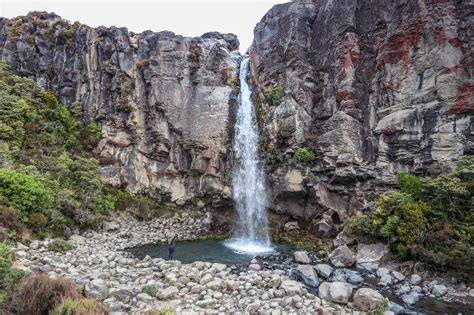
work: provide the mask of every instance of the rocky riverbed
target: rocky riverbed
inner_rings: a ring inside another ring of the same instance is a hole
[[[113,314],[139,314],[148,310],[170,307],[180,313],[272,313],[333,313],[353,310],[368,311],[373,309],[399,311],[403,309],[397,304],[390,302],[377,291],[391,290],[407,304],[414,304],[422,296],[450,300],[455,299],[469,301],[474,295],[474,290],[460,284],[449,285],[436,280],[428,280],[417,274],[408,275],[379,266],[379,259],[385,255],[385,248],[380,244],[360,247],[356,255],[345,245],[339,247],[330,254],[330,262],[322,262],[309,253],[299,251],[291,255],[290,263],[273,263],[254,259],[245,270],[222,264],[196,261],[190,264],[183,264],[179,261],[167,261],[147,256],[141,260],[130,255],[124,249],[147,243],[163,242],[171,235],[178,233],[181,238],[191,239],[208,232],[209,215],[205,214],[201,219],[195,219],[186,214],[178,214],[167,219],[160,218],[147,222],[138,222],[129,217],[105,224],[101,233],[89,231],[71,236],[69,241],[76,247],[68,252],[58,253],[47,250],[50,240],[34,241],[28,246],[18,243],[15,249],[16,265],[29,273],[44,272],[53,277],[63,276],[72,280],[84,290],[84,294],[102,300]],[[156,297],[141,291],[145,285],[156,287]],[[373,285],[368,285],[367,278],[373,278]],[[357,265],[359,269],[349,268]]]

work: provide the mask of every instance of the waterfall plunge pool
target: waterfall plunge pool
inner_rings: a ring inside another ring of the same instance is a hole
[[[222,263],[230,265],[248,264],[251,260],[257,256],[264,257],[277,256],[291,252],[291,244],[272,244],[272,247],[265,251],[260,251],[256,252],[239,250],[240,243],[236,240],[211,240],[184,241],[176,243],[174,255],[174,259],[181,261],[183,263],[191,263],[195,261],[201,261],[215,263]],[[126,250],[137,258],[142,259],[147,255],[153,258],[160,258],[167,259],[168,255],[168,245],[164,243],[159,243],[155,244],[147,244]],[[233,249],[231,245],[236,245]],[[256,248],[257,250],[263,248]]]

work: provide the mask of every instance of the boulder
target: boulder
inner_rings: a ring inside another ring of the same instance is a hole
[[[85,289],[84,292],[87,297],[92,297],[101,300],[105,299],[108,295],[109,289],[107,283],[102,279],[95,279],[90,281],[85,285]]]
[[[402,281],[406,278],[405,277],[402,273],[396,271],[392,271],[392,275],[394,279],[395,278],[398,281]]]
[[[342,245],[333,250],[330,255],[330,260],[333,265],[337,267],[347,267],[352,266],[355,262],[355,258],[352,252],[348,247],[347,245]]]
[[[402,299],[406,304],[411,305],[415,304],[419,299],[420,298],[420,294],[417,292],[416,292],[413,291],[408,294],[403,295],[402,298]]]
[[[381,305],[385,302],[385,298],[378,292],[372,289],[368,288],[359,288],[355,293],[353,299],[354,304],[357,310],[366,311],[374,310],[380,305]]]
[[[412,285],[416,285],[420,284],[422,280],[421,276],[420,276],[417,274],[413,274],[410,278],[410,282]]]
[[[322,278],[326,279],[330,277],[333,271],[333,269],[330,265],[326,264],[317,264],[315,267],[315,268],[317,272]]]
[[[448,289],[447,287],[443,285],[438,285],[438,284],[433,286],[432,293],[438,298],[443,296],[447,294]]]
[[[254,264],[250,264],[248,268],[248,270],[253,271],[260,271],[261,269],[261,268],[260,264],[256,263]]]
[[[172,286],[162,290],[158,294],[158,298],[162,300],[167,300],[175,298],[175,297],[179,291],[176,287]]]
[[[132,288],[126,287],[119,287],[112,292],[113,297],[119,302],[128,303],[133,299],[134,295]]]
[[[287,222],[284,226],[284,231],[289,232],[294,230],[298,230],[300,229],[297,221],[289,221],[291,222]]]
[[[154,297],[152,297],[149,295],[145,293],[141,293],[137,295],[137,300],[144,303],[150,303],[154,301]]]
[[[319,280],[317,276],[313,267],[309,265],[299,265],[296,269],[297,276],[301,279],[302,279],[305,284],[310,286],[313,287],[317,287],[319,284]]]
[[[115,231],[120,229],[120,225],[118,223],[110,221],[105,221],[103,224],[103,230],[106,231]]]
[[[301,251],[296,251],[294,254],[294,258],[297,263],[307,264],[311,263],[311,259],[309,257],[306,253],[307,252]]]
[[[285,292],[287,296],[293,296],[300,293],[301,291],[301,286],[297,281],[291,280],[283,280],[280,285],[280,289],[281,289]]]
[[[347,283],[341,282],[324,282],[319,286],[319,290],[318,294],[320,298],[326,300],[342,304],[347,304],[350,298],[352,293],[352,289]]]
[[[314,235],[319,238],[326,238],[330,237],[334,234],[332,233],[333,229],[332,223],[328,222],[328,221],[323,219],[318,222],[311,227],[311,233]]]
[[[384,258],[389,254],[389,249],[385,244],[381,243],[377,243],[373,244],[359,244],[357,248],[357,252],[356,259],[357,263],[378,262]]]

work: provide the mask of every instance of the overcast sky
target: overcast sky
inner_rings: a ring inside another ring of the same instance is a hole
[[[240,49],[242,53],[250,46],[253,38],[253,27],[274,4],[289,2],[289,0],[216,0],[169,0],[165,1],[159,0],[118,1],[108,0],[85,1],[73,0],[54,1],[50,0],[0,0],[0,16],[9,18],[21,15],[25,15],[30,11],[48,11],[53,12],[72,22],[77,21],[95,27],[102,25],[109,26],[127,27],[129,31],[138,32],[146,30],[159,31],[168,30],[184,36],[199,36],[206,32],[215,31],[226,33],[233,33],[237,35],[241,44]]]

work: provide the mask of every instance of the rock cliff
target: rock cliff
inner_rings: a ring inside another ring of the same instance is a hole
[[[217,205],[229,203],[231,192],[226,175],[231,168],[229,160],[229,126],[232,106],[238,92],[236,88],[240,55],[238,51],[239,43],[234,34],[207,33],[197,38],[188,38],[169,32],[156,33],[148,31],[138,34],[128,32],[127,28],[105,27],[92,28],[77,22],[72,24],[53,14],[42,12],[33,12],[24,17],[0,20],[0,60],[11,65],[14,71],[38,81],[46,90],[52,90],[62,103],[75,112],[82,111],[85,121],[97,123],[101,128],[103,137],[96,150],[101,162],[101,174],[103,181],[114,186],[125,186],[136,192],[156,189],[178,203],[195,202],[200,198]]]
[[[259,120],[264,132],[263,150],[267,150],[266,157],[274,211],[313,221],[313,231],[320,236],[331,234],[331,223],[337,222],[366,207],[376,192],[391,187],[396,171],[411,171],[421,174],[433,174],[450,168],[460,156],[474,153],[473,129],[474,125],[474,82],[472,78],[472,23],[473,7],[467,1],[395,1],[373,0],[347,1],[297,0],[291,3],[275,5],[255,27],[251,55],[255,102],[259,111]],[[296,150],[305,146],[315,153],[315,161],[305,164],[295,158]],[[323,220],[314,221],[319,215]]]

